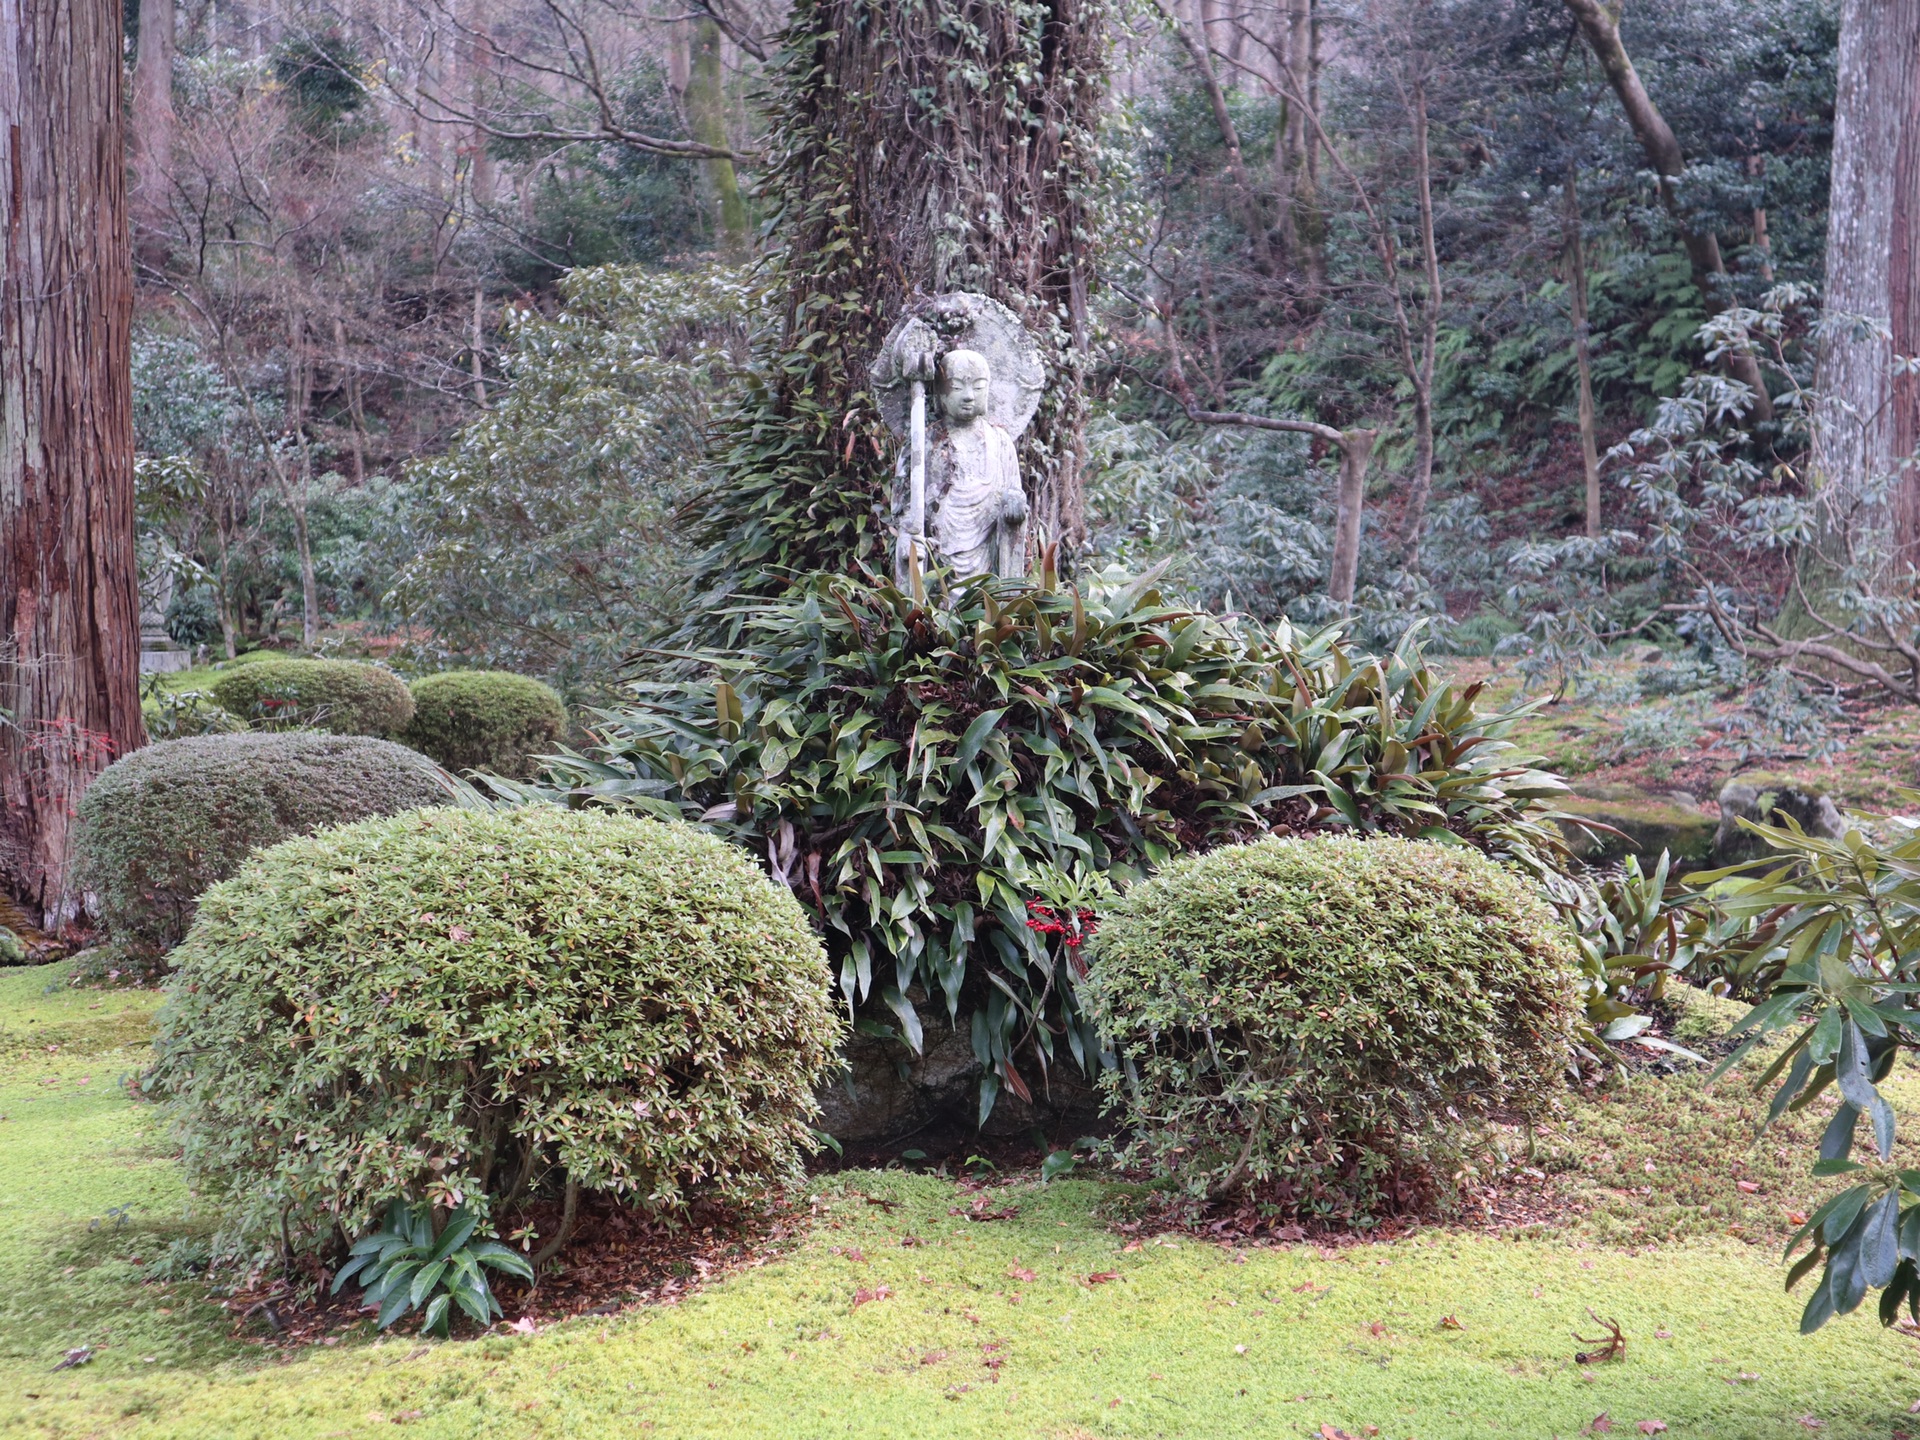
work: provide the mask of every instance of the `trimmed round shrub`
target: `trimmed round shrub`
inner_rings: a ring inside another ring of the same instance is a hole
[[[414,700],[404,681],[384,667],[350,661],[313,659],[287,656],[239,666],[221,673],[207,689],[219,705],[230,713],[257,726],[272,729],[317,729],[340,735],[393,736],[406,729],[414,716]]]
[[[1529,881],[1467,847],[1390,839],[1308,838],[1227,847],[1171,863],[1109,907],[1092,944],[1089,1004],[1122,1069],[1102,1078],[1108,1101],[1133,1133],[1124,1157],[1212,1200],[1245,1190],[1288,1213],[1348,1223],[1445,1203],[1466,1127],[1496,1112],[1525,1113],[1544,1104],[1562,1082],[1577,1008],[1572,977],[1577,959],[1562,926]]]
[[[738,848],[683,823],[539,806],[504,811],[432,810],[335,829],[264,851],[204,898],[161,1013],[152,1088],[170,1106],[191,1182],[226,1206],[240,1238],[278,1245],[282,1216],[296,1245],[324,1244],[336,1224],[355,1235],[394,1197],[448,1206],[470,1200],[499,1215],[537,1191],[592,1189],[665,1213],[698,1194],[739,1198],[796,1172],[817,1108],[813,1093],[841,1038],[823,952],[799,903]]]
[[[551,749],[565,729],[566,713],[558,693],[537,680],[504,671],[454,671],[423,677],[410,686],[415,708],[413,721],[399,738],[454,772],[478,769],[513,778],[531,777],[530,755]]]
[[[166,740],[133,752],[112,765],[89,786],[78,809],[77,854],[84,885],[95,894],[101,920],[112,937],[135,955],[158,956],[184,939],[203,891],[228,876],[255,850],[328,826],[419,808],[458,803],[454,783],[429,760],[404,746],[371,738],[303,732],[279,733],[245,732]]]

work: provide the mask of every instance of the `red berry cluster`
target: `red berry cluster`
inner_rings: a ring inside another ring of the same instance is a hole
[[[1086,969],[1080,950],[1098,929],[1098,921],[1094,911],[1085,907],[1063,911],[1035,898],[1025,902],[1028,913],[1027,927],[1039,933],[1060,936],[1066,948],[1069,961],[1076,974],[1085,975]]]

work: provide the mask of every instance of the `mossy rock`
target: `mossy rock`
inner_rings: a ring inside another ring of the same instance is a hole
[[[1623,791],[1610,791],[1600,795],[1571,796],[1560,801],[1557,808],[1572,816],[1606,825],[1622,833],[1591,832],[1571,824],[1563,824],[1576,853],[1589,864],[1609,864],[1631,854],[1648,861],[1656,860],[1664,849],[1679,863],[1704,863],[1711,857],[1718,816],[1676,798]]]

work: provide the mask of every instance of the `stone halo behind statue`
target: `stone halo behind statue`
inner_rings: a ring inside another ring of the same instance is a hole
[[[948,350],[973,350],[985,357],[991,373],[990,419],[1017,439],[1034,417],[1045,385],[1045,369],[1039,345],[1013,312],[991,297],[972,292],[954,292],[910,301],[877,353],[869,373],[883,420],[896,437],[907,438],[911,375],[904,373],[903,363],[925,352],[921,347],[931,345],[933,363]]]

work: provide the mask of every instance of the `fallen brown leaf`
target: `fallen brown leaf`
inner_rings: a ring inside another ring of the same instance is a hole
[[[1464,1330],[1464,1325],[1454,1314],[1443,1315],[1439,1323],[1439,1329],[1459,1331]]]
[[[1593,1435],[1610,1433],[1614,1429],[1610,1413],[1603,1411],[1586,1425],[1582,1427],[1581,1434],[1586,1435]]]
[[[1668,1428],[1664,1422],[1657,1420],[1643,1420],[1637,1423],[1637,1428],[1642,1434],[1651,1435],[1666,1432]]]
[[[1090,1287],[1117,1280],[1121,1278],[1118,1271],[1106,1271],[1092,1273],[1086,1277],[1086,1284]]]
[[[1034,1282],[1037,1277],[1034,1271],[1021,1267],[1011,1267],[1008,1272],[1009,1277],[1026,1282]]]
[[[860,1289],[856,1291],[853,1301],[853,1308],[857,1309],[867,1303],[890,1298],[892,1293],[889,1286],[882,1285],[871,1289]]]

